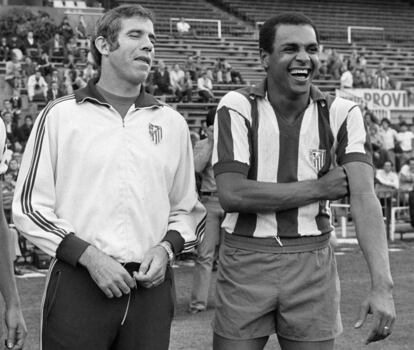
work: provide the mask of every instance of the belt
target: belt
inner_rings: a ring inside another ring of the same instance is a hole
[[[218,192],[216,191],[212,192],[208,191],[202,191],[201,194],[203,196],[218,196]]]

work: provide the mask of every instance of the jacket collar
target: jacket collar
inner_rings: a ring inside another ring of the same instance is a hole
[[[267,96],[267,78],[266,78],[256,85],[251,86],[249,95],[252,96],[252,95],[257,97],[264,98]],[[320,101],[322,100],[326,102],[326,97],[316,86],[312,84],[310,88],[310,98],[314,101]]]
[[[103,105],[109,108],[111,106],[98,91],[96,85],[98,78],[93,78],[95,79],[90,79],[86,87],[79,89],[74,92],[76,101],[78,103],[83,103],[87,101],[98,104]],[[144,108],[159,107],[164,105],[150,94],[146,93],[143,85],[141,85],[141,90],[138,96],[135,101],[135,108]]]

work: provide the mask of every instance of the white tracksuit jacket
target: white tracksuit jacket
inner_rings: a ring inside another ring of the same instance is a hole
[[[85,88],[49,103],[36,120],[22,160],[13,203],[13,217],[17,228],[25,237],[47,253],[74,265],[88,245],[92,244],[120,262],[140,262],[147,251],[162,240],[170,241],[176,253],[194,247],[204,231],[205,210],[198,200],[195,184],[192,148],[187,123],[180,114],[168,106],[161,104],[152,96],[142,91],[124,118],[99,95],[92,80]]]

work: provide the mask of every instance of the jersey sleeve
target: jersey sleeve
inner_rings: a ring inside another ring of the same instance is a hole
[[[354,104],[348,109],[343,108],[343,111],[346,115],[340,126],[337,136],[337,148],[336,148],[337,164],[342,165],[351,162],[363,162],[373,166],[372,159],[372,148],[367,130],[361,111],[358,106]]]
[[[249,101],[243,96],[236,92],[230,92],[223,97],[217,109],[214,127],[214,146],[212,158],[213,169],[216,176],[222,173],[231,172],[241,173],[247,176],[250,166],[251,152],[251,142],[250,138],[251,128],[251,107]]]

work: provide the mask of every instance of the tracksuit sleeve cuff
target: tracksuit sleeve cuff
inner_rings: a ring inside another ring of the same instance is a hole
[[[78,237],[71,233],[64,238],[59,245],[56,252],[56,256],[57,258],[70,264],[73,266],[76,266],[79,258],[90,244]]]
[[[172,230],[168,230],[163,240],[169,242],[175,255],[176,255],[182,251],[184,247],[184,240],[180,233],[178,231]]]

